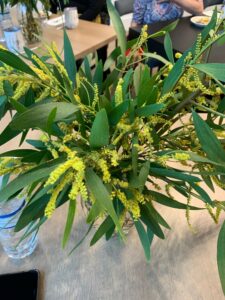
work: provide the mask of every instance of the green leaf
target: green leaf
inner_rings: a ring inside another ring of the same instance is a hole
[[[223,224],[221,227],[218,238],[217,245],[217,262],[220,279],[224,295],[225,295],[225,220]]]
[[[74,88],[75,86],[76,73],[77,71],[76,62],[72,47],[71,43],[68,37],[66,30],[64,30],[64,59],[65,67],[67,71],[69,77],[72,82]]]
[[[151,105],[147,105],[140,108],[136,109],[136,114],[139,116],[143,117],[147,117],[157,113],[158,112],[162,109],[164,108],[164,104],[153,104]]]
[[[91,224],[90,225],[87,231],[83,237],[72,249],[69,254],[70,256],[74,250],[75,251],[79,246],[80,246],[87,236],[91,230],[94,224],[94,222]]]
[[[59,164],[63,162],[64,158],[59,158],[46,163],[41,164],[38,166],[23,174],[18,176],[17,178],[12,181],[5,187],[1,190],[0,191],[0,202],[6,200],[11,196],[24,187],[34,182],[47,177]]]
[[[32,155],[30,154],[35,154],[39,153],[39,151],[31,149],[20,149],[16,150],[13,150],[5,152],[0,154],[0,157],[24,157]]]
[[[70,200],[69,205],[67,219],[65,228],[63,237],[62,246],[64,249],[68,241],[72,228],[75,215],[76,209],[76,201],[72,200]]]
[[[149,173],[150,166],[150,162],[148,161],[147,161],[142,165],[138,178],[138,183],[139,181],[141,191],[142,191],[144,187],[148,177]]]
[[[91,129],[90,140],[90,146],[94,148],[99,148],[108,145],[109,141],[109,126],[108,121],[107,114],[105,109],[101,109],[96,115],[96,116]]]
[[[146,64],[144,70],[142,68],[141,72],[140,83],[137,96],[138,105],[139,107],[148,102],[149,100],[149,96],[151,93],[153,86],[153,81],[151,77],[150,76],[150,70],[148,66]]]
[[[38,76],[25,62],[16,55],[11,52],[7,51],[9,50],[0,49],[0,61],[1,61],[7,65],[22,72],[26,73],[35,77],[39,77]]]
[[[161,95],[162,96],[169,92],[173,90],[180,78],[184,72],[185,68],[184,67],[186,63],[185,60],[187,56],[189,53],[189,51],[186,51],[182,56],[175,64],[171,71],[170,71],[168,76],[164,81],[164,82]]]
[[[150,174],[158,176],[175,178],[176,179],[181,180],[192,183],[200,182],[202,180],[197,177],[185,174],[184,172],[180,172],[173,170],[162,168],[155,168],[151,167],[150,170]]]
[[[195,64],[191,66],[198,70],[205,73],[206,74],[210,76],[210,77],[215,79],[221,81],[225,82],[225,64],[223,63],[209,63],[205,64]]]
[[[27,109],[25,106],[18,101],[17,101],[12,98],[11,97],[10,102],[13,107],[18,113],[22,113],[26,111]]]
[[[14,118],[10,124],[11,129],[23,130],[21,129],[37,128],[35,127],[41,128],[45,128],[47,124],[49,117],[50,114],[56,107],[57,111],[55,118],[55,122],[57,122],[66,118],[70,116],[80,109],[76,105],[69,103],[58,103],[54,102],[56,103],[49,103],[37,105],[25,111],[24,113],[20,114]]]
[[[203,208],[200,208],[192,206],[187,206],[188,205],[179,202],[166,196],[166,195],[153,191],[149,191],[149,194],[153,196],[153,200],[165,206],[166,206],[177,209],[185,209],[186,211],[187,207],[188,207],[192,210],[200,210]]]
[[[99,227],[95,234],[94,235],[90,243],[90,246],[92,246],[107,232],[112,228],[114,227],[114,225],[113,221],[110,216],[108,216]]]
[[[165,238],[164,234],[161,228],[158,223],[159,222],[156,222],[154,218],[153,219],[147,208],[145,205],[142,205],[141,208],[141,217],[142,223],[143,221],[145,225],[150,228],[152,232],[160,238],[162,239],[166,239]]]
[[[207,193],[206,194],[205,190],[198,185],[194,183],[190,183],[190,184],[195,191],[199,194],[201,198],[205,203],[209,203],[211,206],[213,203],[211,199]]]
[[[204,122],[198,114],[194,112],[192,112],[195,129],[196,133],[201,145],[204,152],[206,153],[208,158],[214,161],[219,162],[225,162],[225,152],[220,142],[212,130],[207,124],[208,123]]]
[[[16,233],[17,232],[21,230],[25,227],[32,221],[38,218],[43,212],[48,203],[50,198],[50,194],[47,194],[45,195],[36,201],[32,203],[27,205],[22,212],[21,216],[20,216],[15,228]]]
[[[121,49],[118,47],[114,49],[107,58],[107,59],[104,64],[104,71],[105,71],[110,68],[112,64],[115,64],[115,62],[120,54],[121,54]]]
[[[104,210],[108,211],[107,212],[111,217],[116,226],[117,226],[118,230],[123,238],[123,234],[121,226],[113,205],[112,201],[108,192],[105,186],[102,181],[96,173],[91,169],[87,169],[86,171],[86,175],[85,176],[88,189],[93,195],[96,200]]]
[[[0,146],[1,146],[9,141],[18,135],[22,133],[21,132],[20,130],[12,130],[10,126],[10,124],[8,124],[6,128],[1,132],[0,137]]]
[[[163,218],[156,210],[152,205],[151,203],[146,203],[145,205],[147,208],[150,214],[155,221],[161,225],[168,229],[171,229],[167,222],[163,219]]]
[[[114,6],[111,2],[111,0],[107,0],[107,4],[108,12],[114,28],[116,32],[118,40],[118,44],[121,49],[121,53],[123,58],[125,59],[126,45],[126,33],[123,24],[119,15],[119,14]]]
[[[172,43],[169,33],[167,32],[165,36],[164,42],[164,46],[166,54],[169,60],[173,65],[174,63],[174,59],[173,50]]]
[[[125,112],[127,112],[130,104],[130,102],[131,101],[127,100],[123,102],[111,110],[109,116],[109,121],[111,125],[115,126],[120,120]]]
[[[91,223],[95,221],[99,216],[102,212],[102,208],[99,204],[98,202],[95,202],[92,206],[87,217],[86,221],[87,223]]]
[[[132,140],[132,166],[133,174],[136,178],[137,176],[138,160],[138,151],[136,146],[138,143],[138,137],[136,136],[134,136]]]
[[[50,135],[51,135],[53,127],[53,123],[54,124],[57,112],[57,107],[55,107],[50,113],[47,120],[46,130],[49,134]]]
[[[134,220],[134,224],[140,239],[141,243],[143,247],[146,259],[149,263],[151,255],[150,254],[150,243],[148,235],[145,230],[144,226],[142,224],[139,220],[135,221]]]
[[[143,56],[147,58],[152,58],[163,63],[164,65],[168,65],[170,62],[168,60],[161,56],[155,53],[143,53]]]
[[[99,93],[100,95],[102,91],[103,75],[103,66],[102,61],[99,61],[96,67],[95,72],[93,78],[93,83],[97,84]]]

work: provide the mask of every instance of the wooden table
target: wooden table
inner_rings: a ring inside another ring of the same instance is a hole
[[[190,17],[186,17],[180,19],[178,24],[174,30],[170,32],[174,52],[180,52],[182,53],[192,46],[192,44],[195,42],[197,35],[203,30],[191,24]],[[214,45],[210,53],[209,60],[210,62],[225,63],[225,44],[221,46]],[[150,52],[156,52],[162,56],[166,57],[164,49],[164,37],[158,37],[149,40],[148,46]],[[150,34],[160,31],[164,27],[170,24],[172,21],[167,21],[163,22],[159,22],[154,24],[149,25],[148,32]],[[130,29],[130,38],[135,38],[140,35],[141,30],[141,26]]]
[[[71,30],[67,30],[67,33],[70,39],[74,52],[76,59],[79,59],[84,57],[88,54],[93,52],[102,47],[109,44],[111,42],[116,40],[116,35],[113,27],[105,25],[92,22],[85,21],[83,20],[79,20],[79,24],[77,28]],[[54,41],[60,51],[63,47],[63,29],[58,29],[58,27],[49,26],[44,24],[43,33],[43,41],[49,43]]]

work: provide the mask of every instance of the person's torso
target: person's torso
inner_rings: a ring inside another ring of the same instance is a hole
[[[73,7],[71,6],[77,7],[78,11],[79,15],[80,14],[84,13],[87,9],[89,9],[90,4],[90,0],[70,0],[69,3],[70,4],[66,6],[68,6]],[[107,11],[106,6],[104,6],[102,10],[103,11]]]
[[[146,3],[146,8],[144,16],[144,23],[147,24],[155,23],[156,22],[169,20],[176,19],[181,17],[183,13],[183,9],[175,4],[167,2],[163,3],[158,3],[158,1],[156,0],[147,0]]]

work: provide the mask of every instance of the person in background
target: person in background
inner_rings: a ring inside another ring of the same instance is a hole
[[[184,10],[192,14],[201,15],[204,9],[203,4],[203,0],[135,0],[134,4],[134,8],[133,19],[130,27],[134,27],[138,25],[145,24],[149,24],[157,22],[171,20],[179,18],[182,16]]]
[[[69,7],[77,7],[79,18],[80,19],[88,21],[92,21],[100,23],[109,25],[109,17],[107,12],[106,1],[107,0],[70,0],[66,2],[67,1],[59,0],[50,0],[51,6],[51,12],[56,14],[58,10],[64,10],[64,8]],[[102,60],[103,64],[106,61],[107,57],[107,46],[100,48],[97,52],[99,60]],[[78,67],[80,64],[80,62],[78,62]]]

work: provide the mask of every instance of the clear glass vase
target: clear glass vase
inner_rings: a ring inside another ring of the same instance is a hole
[[[124,234],[127,235],[134,224],[134,222],[132,218],[128,212],[127,212],[121,216],[121,223],[122,229]],[[91,209],[93,204],[92,204],[91,200],[87,199],[89,200],[83,201],[81,198],[81,205],[85,215],[85,217],[87,217]],[[104,220],[106,218],[103,216],[95,220],[94,227],[98,228]],[[113,234],[113,236],[117,236],[117,234],[116,229]]]
[[[22,29],[23,34],[26,41],[29,44],[40,42],[42,34],[42,24],[41,20],[36,13],[36,17],[33,10],[33,9],[23,4],[21,4],[17,6],[17,15],[18,21]]]

